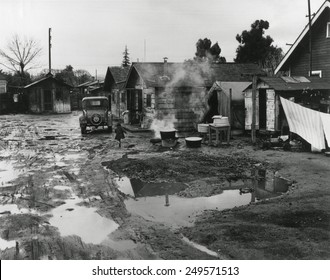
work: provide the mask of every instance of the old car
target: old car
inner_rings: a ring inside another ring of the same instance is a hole
[[[93,97],[86,97],[82,99],[82,109],[83,115],[79,119],[81,131],[82,134],[86,134],[87,130],[87,127],[92,127],[96,128],[100,127],[104,128],[107,127],[108,131],[112,133],[112,117],[111,112],[109,108],[109,101],[107,97],[101,96],[97,96]]]

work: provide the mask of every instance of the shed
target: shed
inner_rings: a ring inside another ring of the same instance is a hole
[[[260,131],[267,131],[272,132],[281,131],[282,133],[287,130],[287,123],[283,109],[280,103],[280,96],[291,100],[308,108],[312,108],[321,112],[330,113],[330,79],[314,77],[305,77],[301,76],[289,77],[285,76],[283,77],[260,77],[257,82],[256,103],[256,128]],[[244,90],[245,104],[245,129],[250,131],[252,122],[252,85],[250,85]]]
[[[208,101],[209,109],[203,121],[210,122],[213,115],[219,115],[228,116],[232,127],[238,129],[244,129],[244,94],[243,92],[251,83],[253,75],[265,75],[265,72],[261,70],[257,64],[249,63],[226,63],[224,64],[217,64],[212,66],[213,73],[212,76],[216,80],[211,88],[208,92]]]
[[[25,94],[28,96],[28,111],[35,113],[44,113],[48,112],[53,113],[66,113],[71,112],[70,97],[70,91],[72,88],[71,86],[53,77],[53,75],[49,73],[43,78],[28,85],[24,87]]]

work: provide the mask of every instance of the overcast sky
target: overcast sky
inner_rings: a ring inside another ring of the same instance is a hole
[[[195,43],[201,38],[209,38],[213,43],[218,42],[222,50],[221,54],[229,63],[233,61],[238,43],[235,38],[237,34],[250,27],[255,20],[260,19],[269,21],[271,27],[265,32],[272,37],[276,45],[287,51],[286,43],[293,43],[307,23],[308,0],[156,0],[0,0],[1,21],[0,28],[1,39],[0,48],[5,48],[10,38],[15,34],[22,36],[32,37],[39,42],[43,49],[43,54],[39,59],[41,66],[37,71],[48,68],[48,28],[52,28],[52,68],[61,69],[70,64],[75,69],[86,69],[93,75],[97,72],[99,76],[104,75],[108,66],[119,66],[122,62],[125,45],[127,45],[131,61],[160,62],[166,56],[169,62],[181,62],[186,59],[193,58],[196,50]],[[325,0],[310,0],[312,13],[317,11]]]

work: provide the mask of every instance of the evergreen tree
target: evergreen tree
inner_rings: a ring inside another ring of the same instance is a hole
[[[123,52],[123,56],[122,67],[127,68],[125,67],[129,67],[131,63],[130,62],[129,53],[126,45],[125,47],[125,51]]]

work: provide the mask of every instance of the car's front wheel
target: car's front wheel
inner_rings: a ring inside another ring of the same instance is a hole
[[[107,132],[108,131],[110,133],[112,133],[113,129],[112,131],[112,126],[108,126]]]
[[[86,126],[82,126],[81,129],[81,134],[86,134],[87,132],[86,130]]]

